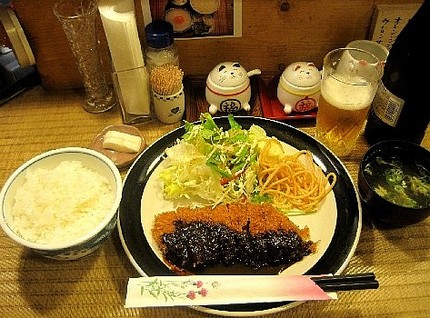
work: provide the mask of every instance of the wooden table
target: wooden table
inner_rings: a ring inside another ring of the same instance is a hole
[[[88,257],[75,261],[53,261],[35,256],[16,244],[0,230],[0,317],[177,317],[199,317],[208,316],[201,312],[185,307],[138,309],[124,308],[127,280],[138,275],[124,252],[116,231],[102,248]],[[357,249],[344,273],[374,272],[380,283],[380,289],[338,293],[339,299],[334,301],[308,302],[283,312],[264,316],[272,317],[430,317],[430,218],[413,226],[397,229],[386,229],[375,227],[369,219],[365,218]],[[122,120],[118,108],[102,114],[89,114],[82,110],[81,103],[83,97],[81,91],[62,91],[48,92],[37,86],[0,107],[0,187],[15,169],[31,157],[53,148],[72,146],[88,147],[95,136],[105,127],[111,124],[121,124]],[[179,125],[166,125],[154,121],[137,125],[149,144]],[[353,154],[342,160],[356,183],[359,162],[368,146],[362,137]],[[314,129],[314,122],[295,121],[291,123],[312,135]],[[430,134],[428,130],[422,146],[430,149]]]

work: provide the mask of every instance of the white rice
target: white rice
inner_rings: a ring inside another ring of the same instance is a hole
[[[46,244],[68,242],[88,233],[102,221],[113,204],[113,190],[106,179],[97,173],[85,167],[79,161],[64,161],[53,169],[37,169],[26,172],[24,184],[17,190],[11,214],[12,218],[11,227],[23,238],[32,242]]]

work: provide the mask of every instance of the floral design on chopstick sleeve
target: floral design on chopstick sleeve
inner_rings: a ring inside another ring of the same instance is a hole
[[[205,297],[209,294],[209,289],[213,288],[217,288],[220,286],[219,282],[214,281],[210,283],[206,282],[206,283],[200,280],[196,281],[190,279],[186,281],[180,282],[172,280],[172,281],[161,280],[155,277],[153,280],[142,282],[140,285],[140,295],[148,294],[153,297],[157,299],[163,298],[165,302],[172,301],[179,299],[183,299],[187,298],[193,300],[199,297]]]
[[[224,304],[259,302],[272,302],[292,300],[325,300],[336,299],[336,294],[330,295],[326,293],[308,276],[298,275],[294,276],[290,275],[195,275],[191,276],[162,276],[130,278],[127,288],[125,307],[130,308],[136,307],[181,306],[215,305]]]

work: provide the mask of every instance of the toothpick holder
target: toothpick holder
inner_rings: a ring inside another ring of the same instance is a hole
[[[159,94],[153,90],[152,93],[154,109],[155,117],[161,122],[167,124],[171,124],[179,122],[183,117],[185,110],[185,99],[184,88],[182,84],[180,89],[177,93],[170,95],[163,95]]]

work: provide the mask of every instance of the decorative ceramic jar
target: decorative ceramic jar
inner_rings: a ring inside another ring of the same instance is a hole
[[[287,66],[287,67],[283,72],[280,78],[277,89],[277,95],[278,99],[283,106],[283,109],[286,114],[290,114],[292,112],[306,112],[315,108],[318,107],[319,95],[320,95],[321,73],[313,63],[309,62],[296,62]]]
[[[205,93],[207,101],[209,104],[209,112],[213,115],[219,111],[227,113],[233,113],[242,109],[246,111],[249,111],[251,107],[249,103],[251,96],[250,76],[261,74],[261,72],[258,68],[248,72],[237,62],[223,62],[214,67],[207,77]]]

